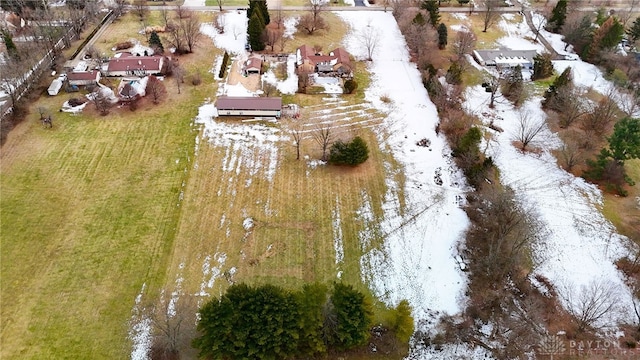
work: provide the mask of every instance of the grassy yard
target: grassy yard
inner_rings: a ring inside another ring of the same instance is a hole
[[[625,167],[629,176],[637,183],[632,187],[628,187],[629,195],[626,197],[621,197],[605,193],[604,207],[603,211],[605,215],[616,227],[621,233],[629,237],[640,245],[640,185],[640,160],[636,159],[634,160],[629,160],[625,163]]]
[[[193,140],[197,133],[191,124],[199,105],[216,90],[210,76],[204,76],[204,83],[198,87],[184,86],[179,96],[173,82],[167,81],[169,97],[161,106],[144,103],[135,113],[125,109],[115,109],[106,117],[98,117],[90,104],[84,114],[74,115],[56,112],[63,101],[77,94],[43,97],[32,106],[31,115],[11,132],[1,152],[0,189],[2,262],[0,266],[2,303],[2,345],[0,358],[7,359],[80,358],[128,358],[131,344],[127,339],[133,302],[144,282],[152,292],[162,287],[181,209],[177,205],[182,183],[187,180],[189,164],[193,151]],[[205,41],[197,54],[182,58],[187,69],[190,61],[211,66],[212,45]],[[54,116],[54,129],[43,129],[37,120],[37,107],[46,107]]]
[[[360,91],[330,106],[317,106],[323,96],[296,96],[295,101],[307,105],[302,120],[307,124],[301,152],[312,160],[320,157],[320,150],[310,137],[315,123],[333,121],[338,136],[361,135],[372,149],[369,161],[358,168],[314,166],[306,160],[296,160],[288,129],[297,125],[292,121],[263,125],[260,131],[267,133],[277,128],[275,139],[260,143],[259,138],[236,139],[235,135],[250,134],[246,124],[233,121],[224,124],[230,132],[223,136],[209,135],[211,143],[193,123],[200,105],[212,98],[217,86],[207,71],[220,53],[206,38],[196,53],[179,59],[189,73],[201,71],[204,82],[197,88],[185,83],[179,95],[172,79],[164,80],[170,96],[158,107],[144,101],[138,110],[115,109],[107,117],[98,116],[90,103],[80,116],[56,112],[63,100],[83,94],[64,94],[54,97],[43,97],[32,105],[30,117],[13,130],[1,151],[0,185],[2,309],[1,359],[83,358],[128,358],[132,348],[129,333],[134,301],[144,285],[143,304],[158,304],[162,293],[191,294],[203,300],[219,294],[231,282],[274,283],[293,288],[307,281],[329,282],[340,279],[368,292],[361,280],[360,260],[363,250],[357,236],[364,226],[359,216],[365,192],[374,216],[382,216],[381,206],[386,189],[385,172],[399,170],[393,158],[378,149],[376,138],[380,131],[381,114],[360,104],[369,79],[364,65],[358,65],[356,75]],[[302,43],[321,44],[325,50],[337,46],[347,30],[333,14],[325,14],[332,27],[331,33],[310,37],[300,36],[288,46],[292,49]],[[115,42],[126,40],[139,23],[129,14],[111,26],[98,44],[106,53]],[[43,129],[37,120],[37,107],[46,107],[54,116],[54,129]],[[132,35],[143,43],[142,35]],[[232,134],[236,140],[224,140]]]

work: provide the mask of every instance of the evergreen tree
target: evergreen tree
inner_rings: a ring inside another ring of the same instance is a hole
[[[266,0],[249,0],[249,7],[247,11],[247,16],[250,20],[256,10],[259,12],[266,27],[270,22],[270,15],[268,9]]]
[[[248,36],[248,40],[252,50],[256,51],[260,51],[264,50],[265,46],[264,37],[265,25],[260,16],[258,11],[254,11],[252,16],[249,21],[247,30]]]
[[[552,75],[554,70],[553,67],[551,54],[547,53],[542,53],[544,54],[534,56],[534,60],[533,73],[531,78],[534,80],[546,78]]]
[[[396,338],[402,343],[408,343],[409,340],[414,331],[414,321],[412,315],[412,308],[407,300],[402,300],[392,312],[393,316],[390,326],[391,330],[395,333]]]
[[[627,117],[622,119],[615,124],[612,136],[608,139],[609,147],[606,151],[608,156],[616,161],[621,162],[631,159],[636,159],[640,158],[640,119]]]
[[[344,82],[344,89],[347,94],[351,94],[356,90],[358,85],[356,81],[352,79],[349,79]]]
[[[154,49],[155,52],[160,54],[164,53],[164,49],[160,38],[156,31],[152,31],[150,35],[149,42],[150,47]]]
[[[298,325],[299,314],[296,301],[293,295],[279,287],[271,285],[265,285],[255,288],[242,284],[231,286],[220,299],[213,299],[202,307],[199,312],[200,318],[197,326],[202,335],[194,340],[193,344],[200,352],[200,356],[225,359],[229,358],[260,359],[278,359],[291,357],[297,350]]]
[[[639,17],[637,18],[636,18],[632,25],[627,31],[627,33],[630,38],[633,42],[640,40],[640,17]]]
[[[324,321],[323,306],[328,302],[328,290],[326,286],[321,284],[306,284],[296,296],[300,314],[299,325],[300,326],[298,352],[304,356],[312,356],[326,352],[326,346],[323,339],[323,325]]]
[[[523,99],[524,83],[522,73],[522,69],[520,65],[510,70],[505,80],[502,85],[501,89],[502,93],[505,97],[516,105],[519,105]]]
[[[372,306],[362,293],[354,289],[352,286],[339,283],[335,283],[331,297],[336,317],[337,326],[336,331],[335,345],[340,349],[346,349],[365,344],[369,337],[369,329],[371,325],[372,317]]]
[[[429,14],[429,18],[431,25],[435,28],[440,22],[439,5],[439,1],[435,0],[426,0],[421,3],[421,8],[427,10]]]
[[[426,23],[426,21],[422,13],[420,12],[418,12],[412,21],[412,23],[418,26],[424,26]]]
[[[349,165],[353,166],[361,164],[367,160],[369,151],[367,146],[363,139],[358,136],[356,136],[351,142],[345,143],[339,140],[332,145],[330,151],[329,162],[338,165]]]
[[[549,88],[544,94],[544,98],[542,103],[543,107],[550,108],[554,110],[562,110],[557,108],[555,100],[557,96],[559,91],[564,87],[572,85],[572,76],[571,67],[567,67],[561,74],[558,78],[556,78]]]
[[[7,49],[7,52],[9,56],[15,59],[19,59],[19,56],[17,48],[13,40],[11,35],[7,30],[3,29],[2,29],[1,33],[3,41],[4,42]]]
[[[603,35],[600,42],[600,47],[602,50],[611,49],[615,48],[621,41],[625,33],[624,26],[616,17],[610,16],[601,27],[607,27],[608,29]]]
[[[462,82],[462,78],[463,68],[458,61],[452,63],[447,72],[446,76],[446,80],[449,84],[460,85]]]
[[[438,34],[438,43],[439,49],[445,49],[446,46],[448,42],[448,33],[446,25],[444,23],[440,23],[438,26],[437,30]]]
[[[597,61],[599,57],[600,51],[614,48],[622,39],[624,32],[624,26],[614,17],[608,17],[599,28],[594,31],[591,41],[587,49],[587,58],[592,61]]]
[[[559,0],[558,2],[552,11],[551,17],[548,21],[547,28],[550,32],[559,33],[563,26],[566,20],[567,10],[567,0]]]

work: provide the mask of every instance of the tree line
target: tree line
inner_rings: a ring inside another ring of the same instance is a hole
[[[245,284],[235,284],[229,287],[225,294],[206,303],[199,310],[197,328],[200,334],[192,343],[202,357],[217,359],[233,359],[240,358],[263,359],[280,359],[321,356],[332,351],[344,351],[365,345],[369,341],[373,318],[373,305],[367,296],[349,285],[336,283],[330,286],[315,283],[303,285],[300,290],[292,291],[273,285],[252,286]],[[398,339],[406,343],[413,332],[413,321],[408,303],[403,300],[394,311],[388,326]]]

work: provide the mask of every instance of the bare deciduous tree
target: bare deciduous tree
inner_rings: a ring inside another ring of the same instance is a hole
[[[620,290],[616,284],[607,280],[602,279],[600,280],[593,280],[588,284],[582,285],[580,289],[569,288],[565,290],[563,296],[569,311],[576,319],[578,327],[578,331],[584,331],[590,329],[599,329],[603,324],[601,322],[607,320],[607,317],[615,315],[619,310],[620,303],[619,299],[621,295]]]
[[[173,68],[172,71],[172,76],[174,77],[176,84],[179,95],[181,92],[181,86],[183,82],[184,84],[185,71],[180,65],[176,64]]]
[[[577,138],[578,134],[572,134],[568,136],[567,135],[562,146],[558,151],[560,160],[562,161],[562,165],[565,170],[570,172],[574,167],[583,161],[583,154],[581,149]]]
[[[277,29],[281,29],[283,25],[284,19],[282,6],[281,2],[278,2],[275,9],[275,16],[273,20],[276,24],[277,25]]]
[[[307,14],[302,15],[297,25],[298,29],[301,30],[306,31],[308,35],[313,35],[316,31],[326,29],[327,25],[322,17],[314,18],[312,14],[307,13]]]
[[[518,131],[516,135],[516,139],[520,144],[520,150],[524,152],[529,144],[543,131],[546,125],[544,119],[534,119],[533,115],[529,111],[525,110],[521,110],[518,114]]]
[[[112,9],[114,13],[114,16],[117,18],[123,15],[125,11],[127,3],[127,0],[114,0],[112,3]]]
[[[92,93],[92,101],[100,115],[104,116],[108,115],[112,106],[111,100],[109,98],[107,94],[103,91],[101,87],[97,87]]]
[[[466,54],[470,54],[475,47],[476,41],[476,37],[471,30],[467,31],[462,30],[457,32],[456,39],[453,44],[453,51],[457,56],[461,57]]]
[[[146,0],[134,0],[133,3],[133,8],[134,14],[138,16],[140,21],[144,21],[147,16],[149,11],[146,5]]]
[[[194,12],[190,11],[185,11],[183,14],[185,18],[181,18],[179,26],[182,28],[182,32],[185,38],[185,43],[187,47],[187,51],[190,53],[194,51],[197,44],[203,35],[200,31],[201,24],[197,16]]]
[[[274,51],[274,47],[278,40],[282,38],[284,36],[282,35],[283,31],[281,30],[268,28],[267,30],[266,28],[265,40],[265,44],[270,47],[270,51],[272,52]]]
[[[582,117],[581,126],[587,133],[595,135],[599,137],[603,135],[616,119],[617,106],[613,98],[615,96],[611,93],[604,97]]]
[[[483,26],[484,24],[483,32],[487,32],[490,27],[496,23],[496,21],[500,18],[500,14],[497,9],[501,4],[501,0],[485,0],[485,10],[483,14]]]
[[[327,157],[326,158],[328,148],[332,141],[333,137],[332,127],[328,124],[321,124],[316,127],[315,131],[313,131],[312,136],[314,140],[321,148],[322,152],[322,156],[321,160],[326,161]]]
[[[323,18],[322,18],[321,14],[327,6],[328,2],[321,0],[309,0],[308,7],[308,13],[304,14],[300,19],[297,26],[300,29],[306,31],[310,35],[314,34],[316,31],[326,29],[329,27]]]
[[[586,111],[586,105],[582,97],[577,92],[577,90],[572,87],[561,87],[558,91],[554,101],[558,104],[558,108],[564,109],[558,113],[559,117],[559,126],[562,128],[566,128],[582,117]]]
[[[158,104],[165,98],[166,94],[166,88],[162,81],[161,81],[155,76],[151,75],[148,80],[146,89],[146,93],[150,96],[154,104]]]
[[[152,309],[149,318],[154,335],[152,350],[153,355],[168,359],[175,358],[179,358],[179,350],[190,348],[190,342],[196,334],[196,318],[197,306],[192,296],[183,294],[178,298],[173,298],[168,300],[162,297],[157,305],[148,307]]]
[[[290,36],[283,31],[279,33],[281,36],[279,40],[280,47],[280,51],[283,52],[284,52],[286,44],[291,40],[291,36]]]
[[[380,34],[377,28],[371,25],[372,20],[369,19],[366,26],[360,30],[359,37],[361,44],[365,49],[367,54],[367,60],[371,61],[374,54],[379,43],[380,38]]]
[[[295,120],[296,122],[292,127],[290,131],[296,151],[296,160],[300,160],[300,152],[301,144],[303,137],[303,123],[299,121]]]

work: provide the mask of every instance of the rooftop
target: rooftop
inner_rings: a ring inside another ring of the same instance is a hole
[[[218,110],[281,110],[282,106],[282,99],[279,97],[235,97],[221,96],[216,101],[215,105]]]

